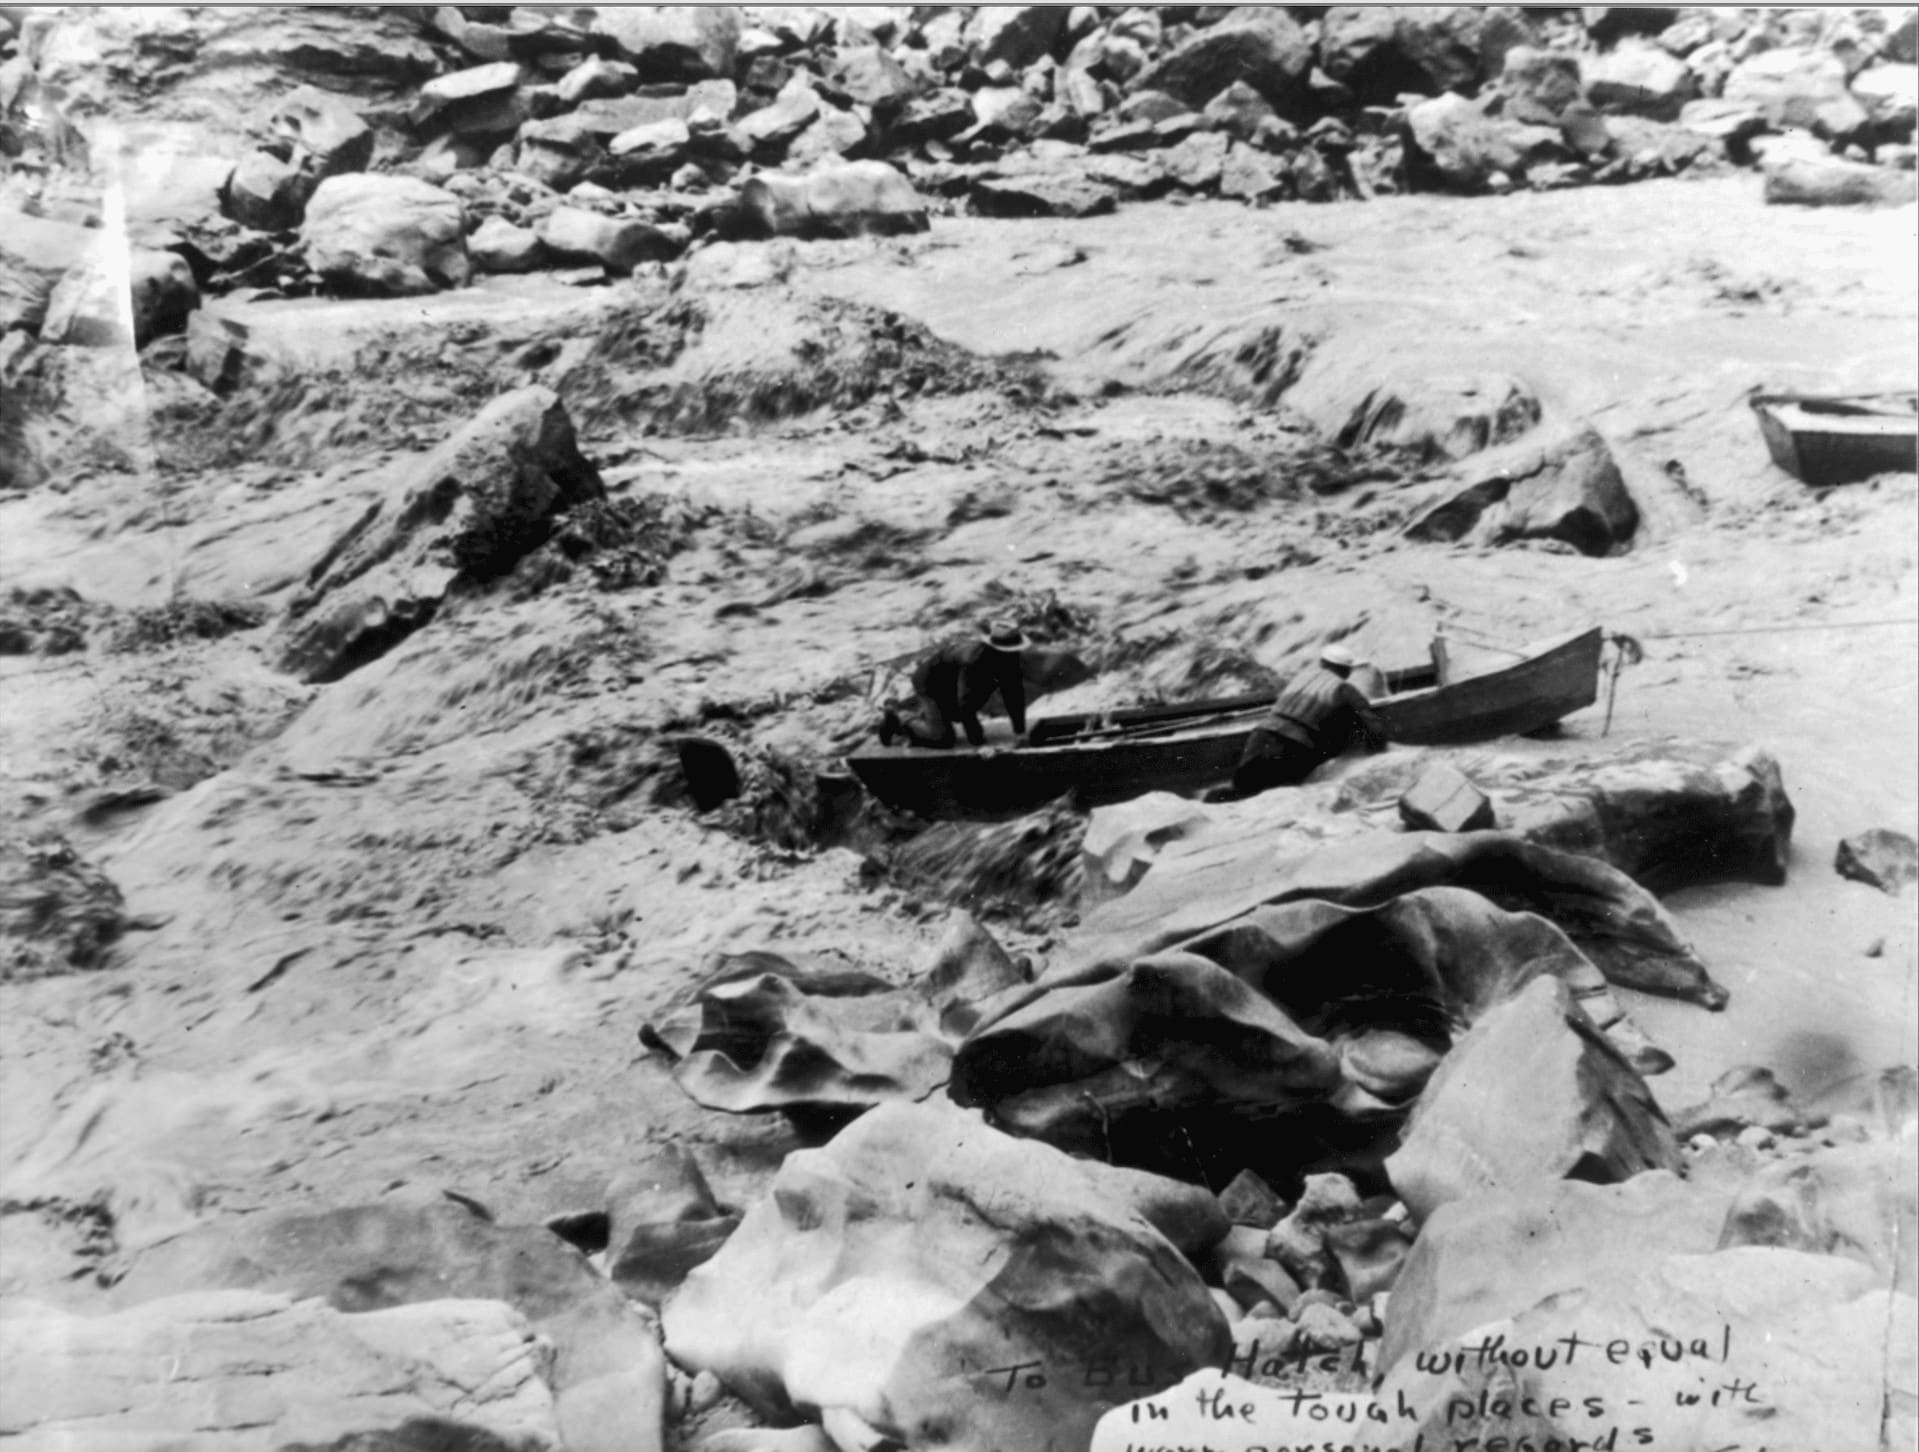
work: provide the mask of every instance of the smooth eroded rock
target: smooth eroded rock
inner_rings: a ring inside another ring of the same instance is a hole
[[[1575,1007],[1572,995],[1559,979],[1535,979],[1509,1001],[1490,1010],[1449,1052],[1422,1094],[1400,1148],[1385,1163],[1393,1188],[1422,1221],[1443,1205],[1491,1190],[1516,1188],[1541,1181],[1574,1178],[1605,1184],[1625,1180],[1650,1169],[1678,1169],[1681,1157],[1670,1127],[1640,1075]]]
[[[1542,1447],[1607,1436],[1616,1444],[1700,1452],[1736,1447],[1871,1449],[1909,1445],[1914,1434],[1918,1309],[1911,1297],[1877,1287],[1869,1271],[1842,1259],[1769,1248],[1741,1248],[1710,1253],[1623,1257],[1610,1274],[1578,1292],[1556,1295],[1502,1319],[1477,1323],[1450,1342],[1428,1343],[1420,1358],[1401,1358],[1376,1392],[1408,1439],[1423,1435],[1428,1448],[1504,1437]],[[1527,1365],[1478,1353],[1482,1345],[1525,1352]],[[1605,1353],[1623,1343],[1619,1361]]]
[[[1199,1366],[1223,1363],[1232,1343],[1224,1321],[1197,1275],[1164,1235],[1105,1193],[1093,1168],[1039,1144],[1010,1138],[959,1109],[931,1104],[885,1106],[864,1116],[822,1149],[789,1154],[767,1197],[749,1210],[739,1231],[665,1306],[663,1327],[673,1357],[686,1368],[711,1371],[764,1415],[821,1417],[827,1425],[859,1425],[864,1437],[971,1452],[1084,1445],[1100,1415],[1125,1397],[1124,1376],[1107,1381],[1079,1374],[1086,1363],[1125,1365],[1154,1388],[1173,1384]]]
[[[1481,1193],[1446,1204],[1424,1220],[1395,1285],[1378,1364],[1383,1374],[1414,1352],[1443,1345],[1475,1327],[1521,1312],[1551,1296],[1606,1284],[1650,1259],[1668,1253],[1705,1253],[1716,1248],[1732,1198],[1729,1192],[1695,1187],[1671,1172],[1654,1172],[1605,1186],[1573,1180],[1540,1182]]]

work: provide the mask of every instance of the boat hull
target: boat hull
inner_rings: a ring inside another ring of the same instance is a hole
[[[1780,467],[1811,486],[1824,487],[1862,481],[1883,473],[1919,471],[1919,415],[1897,415],[1872,411],[1852,413],[1820,412],[1816,401],[1761,396],[1752,404],[1771,457]]]
[[[873,795],[894,808],[933,818],[995,818],[1023,813],[1065,796],[1086,808],[1127,800],[1155,790],[1193,796],[1229,781],[1268,700],[1220,702],[1229,709],[1223,716],[1183,716],[1161,725],[1149,719],[1106,735],[1014,749],[932,751],[907,747],[875,748],[849,756],[846,763]],[[1452,744],[1540,730],[1595,702],[1604,631],[1594,629],[1549,644],[1513,666],[1448,685],[1392,695],[1374,704],[1394,741],[1413,745]]]

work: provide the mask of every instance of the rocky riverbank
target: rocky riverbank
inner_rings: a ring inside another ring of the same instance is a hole
[[[1123,1446],[1138,1435],[1252,1447],[1367,1426],[1381,1445],[1529,1438],[1876,1448],[1910,1442],[1916,949],[1911,840],[1919,823],[1914,474],[1814,491],[1772,464],[1745,401],[1755,389],[1888,391],[1917,379],[1908,12],[1208,8],[98,10],[3,15],[0,405],[0,1428],[26,1448],[170,1436],[199,1445],[778,1450]],[[1270,687],[1334,639],[1385,666],[1415,662],[1442,627],[1465,667],[1524,642],[1601,624],[1618,682],[1556,735],[1336,761],[1302,788],[1220,806],[1155,795],[1090,812],[1069,799],[1014,821],[924,823],[868,800],[842,768],[919,649],[995,615],[1078,661],[1036,710],[1089,711]],[[738,791],[688,780],[678,748],[691,737],[726,751]],[[1787,206],[1806,166],[1843,206]]]

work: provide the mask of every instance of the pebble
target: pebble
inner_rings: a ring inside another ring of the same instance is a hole
[[[1301,1317],[1307,1309],[1316,1306],[1322,1306],[1337,1310],[1341,1303],[1339,1297],[1331,1291],[1321,1288],[1314,1288],[1303,1292],[1294,1308],[1295,1319]]]
[[[716,1405],[724,1394],[724,1386],[716,1374],[709,1370],[702,1370],[693,1379],[687,1395],[687,1405],[690,1412],[696,1415],[704,1413]]]
[[[1328,1304],[1313,1304],[1297,1311],[1296,1326],[1300,1342],[1311,1350],[1332,1351],[1361,1342],[1365,1338],[1353,1321]]]
[[[1769,1150],[1775,1146],[1776,1138],[1772,1131],[1757,1125],[1749,1125],[1738,1134],[1735,1142],[1740,1146],[1759,1151]]]

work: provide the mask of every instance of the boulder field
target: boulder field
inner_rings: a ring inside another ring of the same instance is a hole
[[[0,7],[0,1434],[24,1451],[174,1445],[228,1452],[848,1452],[1209,1446],[1898,1448],[1913,1438],[1919,692],[1914,473],[1814,489],[1773,463],[1747,400],[1757,392],[1895,394],[1919,380],[1911,12],[1684,7]],[[848,768],[930,645],[1013,621],[1033,718],[1272,691],[1338,642],[1370,681],[1441,655],[1468,676],[1569,631],[1603,632],[1594,697],[1547,734],[1341,756],[1298,785],[1231,802],[1153,792],[930,821],[886,805]]]

